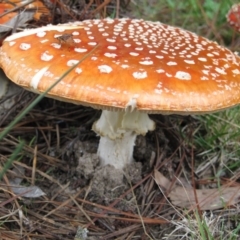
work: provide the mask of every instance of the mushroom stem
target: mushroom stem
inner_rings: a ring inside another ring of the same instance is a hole
[[[144,135],[150,130],[154,130],[155,124],[148,116],[148,114],[141,112],[135,111],[131,112],[127,111],[123,112],[115,112],[111,111],[103,110],[102,114],[99,120],[95,122],[93,126],[93,130],[101,136],[101,137],[98,149],[98,153],[100,160],[102,166],[109,164],[113,166],[118,169],[123,169],[125,166],[133,161],[133,152],[136,136],[140,134]]]
[[[129,131],[129,132],[124,133],[122,137],[117,139],[113,140],[107,137],[101,137],[99,144],[98,151],[98,155],[100,159],[101,165],[105,166],[105,165],[109,164],[114,166],[117,169],[122,169],[128,164],[132,163],[133,161],[133,150],[135,141],[137,134],[133,134],[135,133]]]

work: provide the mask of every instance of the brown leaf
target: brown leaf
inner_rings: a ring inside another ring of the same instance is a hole
[[[172,190],[168,195],[173,204],[177,206],[187,208],[191,208],[196,207],[198,201],[199,206],[201,210],[212,210],[226,207],[238,203],[240,200],[240,187],[225,187],[223,186],[219,188],[213,189],[196,189],[197,203],[194,194],[194,190],[192,189],[188,189],[178,186]]]
[[[184,208],[196,208],[198,203],[201,210],[211,210],[218,209],[230,206],[240,202],[240,186],[238,187],[221,186],[221,187],[213,189],[196,189],[196,199],[194,193],[194,189],[190,187],[189,188],[181,186],[175,186],[171,190],[168,195],[173,205],[175,205]],[[165,189],[169,189],[171,182],[158,171],[154,169],[154,178],[156,183],[161,187]]]
[[[165,188],[163,189],[168,189],[170,187],[171,183],[167,178],[163,176],[164,175],[155,169],[154,172],[154,179],[157,184],[161,186],[159,187]]]

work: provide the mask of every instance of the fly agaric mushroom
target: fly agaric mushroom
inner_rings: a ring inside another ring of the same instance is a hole
[[[240,3],[236,4],[232,5],[232,6],[228,12],[226,16],[227,20],[228,23],[235,29],[239,32],[240,32]]]
[[[174,114],[201,114],[225,109],[238,104],[240,100],[240,73],[239,68],[240,58],[229,50],[213,42],[188,31],[156,22],[128,19],[105,19],[101,20],[91,20],[33,29],[12,35],[5,40],[1,50],[1,65],[8,77],[17,84],[33,92],[42,93],[57,80],[65,72],[98,45],[94,52],[82,62],[48,93],[49,97],[104,110],[100,118],[93,126],[93,130],[101,136],[98,152],[102,165],[110,164],[121,170],[133,160],[133,150],[135,139],[138,134],[145,134],[150,130],[154,130],[154,122],[148,117],[148,113]],[[71,34],[75,44],[60,44],[57,38],[67,34]]]
[[[9,0],[9,3],[0,3],[0,14],[4,16],[0,17],[0,23],[3,24],[17,15],[17,11],[16,13],[15,10],[19,10],[19,8],[23,7],[24,9],[24,11],[30,11],[34,12],[34,19],[37,20],[38,20],[44,16],[49,18],[50,21],[50,12],[42,2],[38,0],[33,1],[19,0],[11,0],[11,3]],[[12,12],[9,10],[13,10]]]

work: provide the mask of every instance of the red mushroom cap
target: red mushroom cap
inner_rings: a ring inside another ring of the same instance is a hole
[[[228,23],[235,29],[240,32],[240,3],[236,4],[234,4],[230,9],[226,16],[227,20]]]
[[[5,13],[10,10],[11,10],[15,7],[19,7],[24,6],[24,10],[29,10],[34,12],[34,19],[38,20],[44,16],[48,18],[50,21],[50,15],[51,15],[49,10],[41,1],[37,0],[31,3],[27,4],[26,5],[27,1],[21,0],[10,0],[11,4],[9,3],[0,3],[0,15],[4,14]],[[18,12],[14,11],[12,12],[10,12],[0,18],[0,24],[3,24],[12,19],[12,18],[18,14]]]
[[[129,19],[105,19],[103,20],[91,20],[35,29],[15,34],[7,38],[2,46],[0,63],[8,77],[18,84],[29,90],[39,93],[43,92],[57,80],[64,73],[94,48],[98,46],[93,53],[80,64],[66,77],[47,94],[51,97],[79,104],[105,109],[124,109],[129,107],[140,111],[183,114],[211,112],[237,105],[240,101],[240,72],[239,68],[240,58],[229,50],[191,32],[157,22]],[[59,42],[58,37],[71,34],[74,43]]]
[[[0,18],[0,24],[3,24],[10,20],[15,16],[18,14],[15,12],[12,12],[8,13],[8,14],[1,17]],[[10,10],[13,6],[10,4],[4,3],[0,3],[0,15],[4,14],[6,11]]]

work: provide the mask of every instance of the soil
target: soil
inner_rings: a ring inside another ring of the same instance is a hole
[[[90,187],[88,191],[88,199],[91,201],[106,205],[110,204],[110,202],[122,195],[129,187],[135,184],[142,179],[142,162],[134,162],[126,166],[126,168],[122,170],[116,169],[111,165],[101,166],[99,160],[97,156],[97,144],[92,141],[81,141],[79,140],[75,142],[73,150],[75,153],[76,160],[78,163],[75,174],[78,179],[81,179],[81,185],[83,186],[89,183]],[[146,140],[141,135],[136,142],[135,151],[135,155],[138,159],[142,159],[146,154]],[[126,211],[130,210],[126,205],[126,201],[123,201],[123,204],[118,204],[118,209]],[[132,194],[128,194],[128,199],[132,198]],[[137,153],[139,154],[137,157]]]

